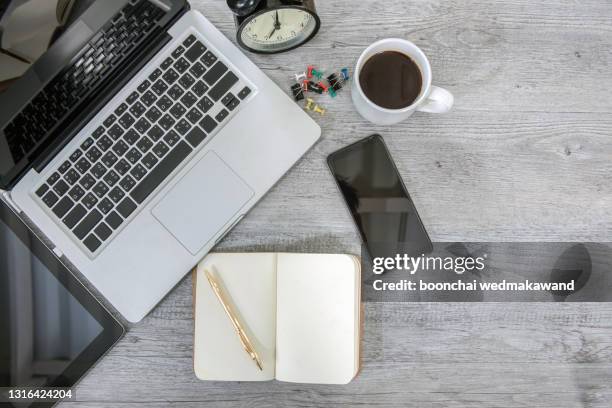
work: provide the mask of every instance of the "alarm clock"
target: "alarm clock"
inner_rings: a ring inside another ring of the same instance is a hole
[[[321,25],[320,19],[316,12],[314,0],[227,0],[228,5],[235,15],[237,30],[237,40],[240,46],[252,52],[267,54],[278,53],[290,50],[305,44],[315,36]]]

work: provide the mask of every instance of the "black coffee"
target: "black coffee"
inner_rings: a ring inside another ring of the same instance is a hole
[[[391,51],[386,51],[374,55],[367,60],[361,69],[359,80],[362,90],[369,99],[378,106],[389,109],[401,109],[410,106],[418,97],[421,91],[423,81],[421,72],[417,64],[409,57],[401,52]]]

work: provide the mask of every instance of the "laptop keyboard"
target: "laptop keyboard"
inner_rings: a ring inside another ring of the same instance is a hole
[[[90,92],[111,74],[113,68],[117,66],[146,40],[158,21],[165,15],[164,11],[147,0],[132,0],[87,43],[74,63],[59,74],[48,84],[41,91],[5,128],[5,132],[10,150],[16,163],[35,148],[37,144],[83,102]]]
[[[36,188],[35,194],[52,213],[90,252],[94,253],[108,243],[129,218],[176,168],[239,110],[241,103],[252,92],[246,83],[198,39],[192,33],[153,69],[148,78],[140,83],[102,122],[59,166],[51,171],[43,184]]]

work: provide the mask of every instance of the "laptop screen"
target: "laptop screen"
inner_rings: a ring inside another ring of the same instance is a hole
[[[8,184],[4,179],[13,177],[15,172],[26,166],[14,167],[27,160],[38,141],[36,127],[44,126],[45,120],[52,120],[52,117],[40,115],[35,112],[15,118],[16,110],[22,108],[25,97],[36,92],[31,86],[37,82],[35,78],[26,77],[28,71],[62,35],[67,28],[92,4],[92,0],[12,0],[0,1],[0,14],[0,187]],[[47,106],[55,101],[43,98],[40,105]],[[28,80],[29,84],[19,83],[21,78]]]

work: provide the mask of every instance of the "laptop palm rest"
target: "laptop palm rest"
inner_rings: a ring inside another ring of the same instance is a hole
[[[253,191],[215,152],[210,151],[175,185],[152,211],[154,216],[192,255],[196,255],[236,214],[254,195]]]

